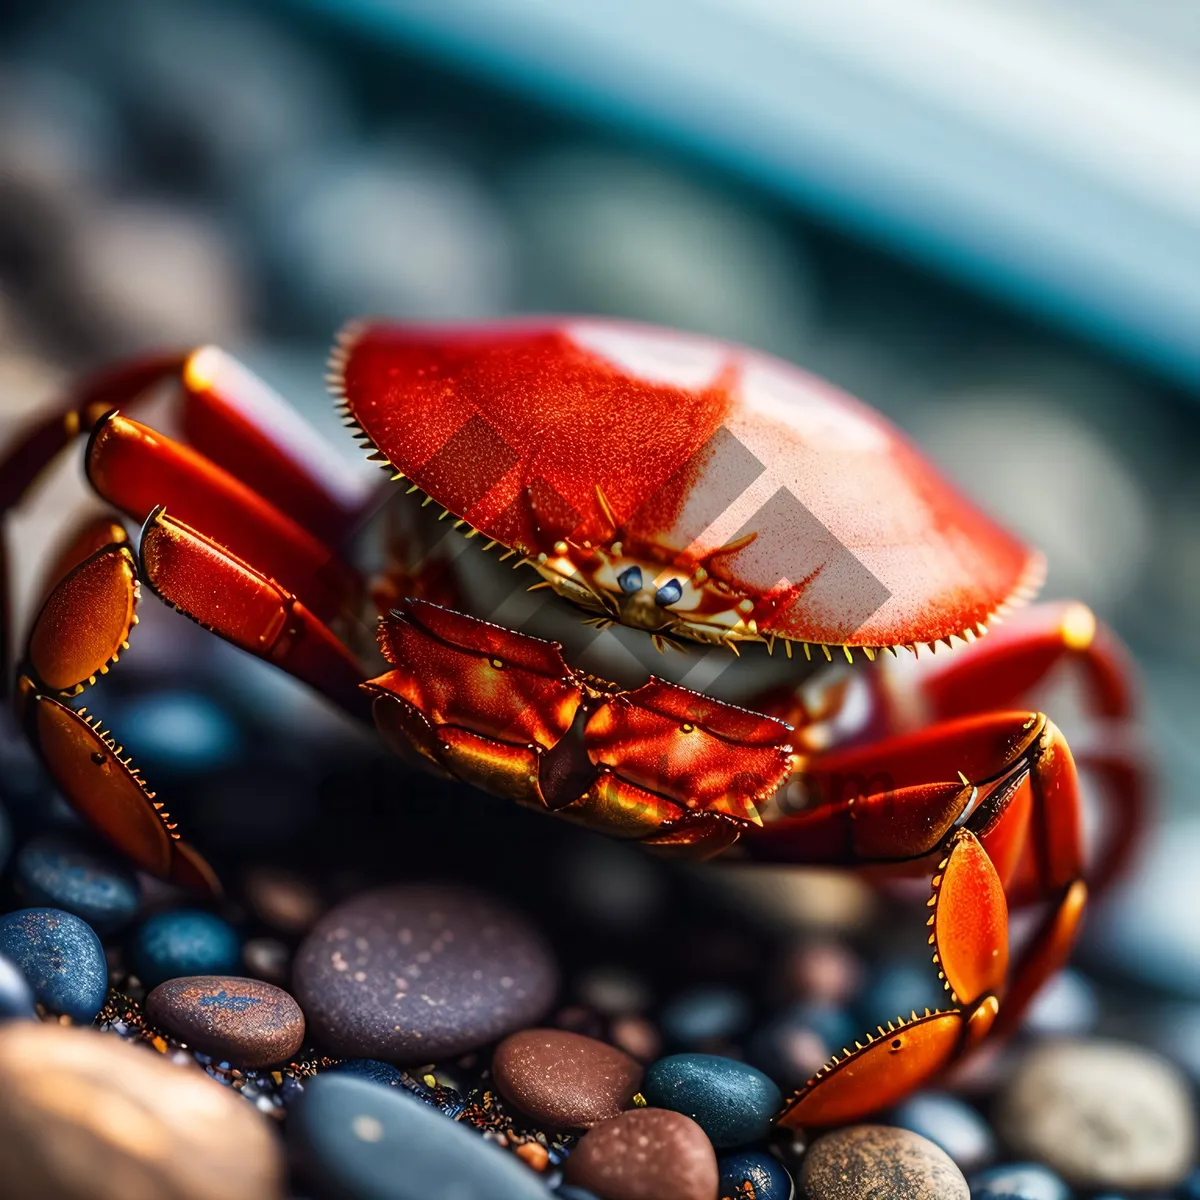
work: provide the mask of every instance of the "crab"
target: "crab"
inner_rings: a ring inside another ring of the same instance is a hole
[[[132,541],[122,520],[103,517],[80,529],[60,556],[17,665],[15,697],[25,730],[66,799],[144,871],[212,892],[220,886],[111,736],[74,699],[128,647],[140,585],[217,635],[292,674],[366,721],[409,762],[663,854],[841,866],[880,876],[930,879],[928,942],[946,1006],[899,1018],[846,1049],[785,1103],[781,1125],[813,1128],[850,1121],[892,1104],[1017,1022],[1040,985],[1067,961],[1088,897],[1118,873],[1144,817],[1148,776],[1128,736],[1138,706],[1124,649],[1081,603],[1026,605],[1043,579],[1042,557],[960,495],[880,414],[788,363],[718,340],[597,318],[560,318],[446,329],[359,322],[340,335],[328,379],[347,424],[394,479],[375,548],[383,569],[369,586],[349,559],[386,486],[355,498],[339,482],[337,458],[256,376],[215,346],[137,359],[81,380],[61,408],[22,434],[0,471],[0,512],[15,507],[52,459],[83,433],[92,488],[141,533]],[[1093,715],[1114,733],[1081,759],[1107,798],[1107,838],[1085,854],[1077,764],[1061,732],[1028,698],[1047,678],[1073,669]],[[134,418],[163,384],[175,384],[171,437]],[[382,662],[353,635],[374,601]],[[1009,908],[1032,910],[1032,933],[1010,951]]]

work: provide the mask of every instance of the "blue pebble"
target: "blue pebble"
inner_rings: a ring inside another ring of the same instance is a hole
[[[919,1092],[910,1096],[891,1113],[889,1123],[921,1135],[942,1148],[962,1171],[969,1172],[982,1167],[996,1156],[996,1142],[990,1126],[978,1112],[956,1097],[941,1092]]]
[[[97,935],[87,923],[72,914],[53,908],[26,908],[0,917],[0,954],[6,955],[21,971],[30,986],[37,1001],[53,1012],[63,1014],[78,1024],[91,1023],[103,1005],[107,990],[107,964],[103,948]]]
[[[925,1007],[934,1008],[946,1005],[947,994],[937,980],[935,970],[927,963],[914,963],[899,962],[886,965],[874,976],[860,997],[856,1006],[860,1023],[871,1029],[898,1016],[908,1017],[911,1011],[922,1012]]]
[[[746,996],[738,990],[729,987],[714,985],[693,988],[675,995],[663,1008],[658,1024],[669,1045],[686,1048],[737,1037],[750,1025],[752,1014],[750,1004]]]
[[[560,1200],[599,1200],[594,1193],[580,1188],[569,1185],[562,1185],[553,1192],[553,1196]]]
[[[773,1117],[783,1104],[780,1090],[762,1070],[726,1057],[686,1052],[659,1059],[647,1070],[641,1091],[650,1106],[681,1112],[695,1120],[718,1148],[739,1147],[766,1137]]]
[[[393,1065],[379,1060],[369,1059],[348,1059],[329,1069],[388,1086],[403,1086],[404,1080],[403,1073]]]
[[[987,1168],[971,1177],[969,1183],[971,1200],[1071,1200],[1071,1191],[1061,1178],[1044,1166],[1032,1163],[1018,1163]]]
[[[0,956],[0,1021],[10,1019],[31,1018],[35,1017],[34,998],[33,993],[23,973],[10,959]]]
[[[113,726],[138,729],[138,763],[161,773],[186,773],[217,770],[238,760],[242,753],[242,738],[236,723],[226,710],[204,694],[188,690],[163,690],[133,694],[120,702],[120,710],[112,719]]]
[[[740,1198],[747,1194],[752,1194],[754,1200],[790,1200],[795,1195],[791,1176],[778,1159],[767,1153],[759,1151],[743,1151],[719,1157],[718,1164],[720,1182],[719,1196]],[[752,1193],[747,1193],[745,1189],[746,1182],[752,1186]]]
[[[167,980],[187,976],[236,974],[240,963],[240,945],[237,933],[229,923],[214,914],[200,910],[173,910],[152,915],[136,930],[131,947],[131,962],[134,970],[148,990]]]
[[[325,1072],[312,1079],[290,1110],[287,1128],[290,1161],[296,1164],[302,1182],[316,1194],[334,1196],[342,1200],[427,1200],[434,1196],[460,1196],[467,1200],[547,1200],[548,1193],[542,1181],[511,1154],[491,1144],[400,1089],[386,1088],[342,1072]]]
[[[135,917],[140,903],[140,890],[135,874],[115,856],[92,848],[67,834],[56,833],[35,837],[20,850],[15,866],[14,881],[19,894],[28,904],[60,908],[79,916],[100,932],[107,932],[125,925]]]
[[[1200,1200],[1200,1167],[1192,1171],[1180,1186],[1178,1194],[1181,1200]]]

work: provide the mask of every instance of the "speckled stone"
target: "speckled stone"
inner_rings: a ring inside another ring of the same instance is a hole
[[[24,975],[14,962],[6,957],[0,956],[0,1021],[5,1020],[27,1018],[31,1019],[35,1017],[34,998],[32,990]]]
[[[282,1161],[276,1137],[252,1106],[193,1067],[182,1067],[149,1050],[132,1046],[112,1035],[94,1030],[12,1021],[0,1028],[0,1184],[5,1200],[128,1200],[134,1197],[179,1200],[231,1200],[235,1197],[276,1200],[283,1196]]]
[[[240,945],[237,933],[229,923],[215,914],[202,910],[180,909],[157,913],[142,923],[134,933],[130,949],[132,967],[145,986],[150,989],[169,979],[188,976],[231,974],[239,968]]]
[[[461,1197],[465,1200],[547,1200],[548,1193],[540,1179],[511,1155],[399,1088],[389,1088],[340,1072],[326,1072],[313,1079],[290,1109],[287,1130],[290,1158],[309,1194],[341,1200],[430,1200],[434,1197]]]
[[[995,1125],[1001,1138],[1018,1157],[1041,1161],[1078,1187],[1142,1190],[1171,1188],[1185,1177],[1195,1158],[1197,1116],[1189,1085],[1177,1066],[1143,1048],[1113,1040],[1043,1042],[1027,1053],[1009,1077],[997,1100]]]
[[[38,1001],[51,1011],[63,1014],[78,1023],[90,1023],[102,1007],[107,991],[107,964],[100,940],[88,924],[72,914],[54,908],[26,908],[0,917],[0,953],[8,957],[23,973]]]
[[[234,1066],[253,1069],[287,1061],[298,1051],[304,1040],[305,1017],[295,1000],[286,991],[260,981],[230,976],[198,976],[170,980],[156,987],[146,998],[145,1015],[152,1024],[175,1035],[190,1046]]]
[[[557,970],[544,940],[522,919],[497,902],[474,891],[453,886],[401,885],[366,892],[332,909],[316,925],[295,955],[293,989],[306,1015],[314,1042],[330,1053],[352,1057],[374,1057],[406,1066],[463,1053],[535,1022],[548,1010],[557,989]]]
[[[649,1105],[684,1113],[697,1122],[717,1148],[734,1148],[762,1139],[769,1133],[771,1119],[782,1106],[781,1091],[767,1075],[748,1064],[722,1056],[689,1053],[669,1056],[658,1060],[647,1071],[642,1091]]]
[[[35,838],[22,847],[15,862],[14,881],[18,893],[28,904],[60,908],[86,920],[96,931],[109,932],[127,924],[136,916],[140,901],[140,891],[136,877],[115,855],[98,850],[64,834],[54,833]]]
[[[632,1109],[591,1129],[581,1140],[567,1160],[563,1175],[567,1183],[591,1191],[601,1200],[712,1200],[716,1196],[719,1176],[715,1153],[703,1130],[691,1119],[679,1113],[653,1108]]]
[[[587,1128],[615,1116],[626,1108],[641,1085],[644,1070],[636,1060],[615,1047],[583,1035],[556,1029],[527,1029],[507,1036],[495,1049],[491,1068],[497,1089],[509,1101],[538,1122],[561,1129]]]
[[[930,1141],[909,1131],[885,1126],[859,1125],[844,1128],[819,1138],[808,1151],[796,1176],[797,1194],[805,1200],[875,1200],[883,1196],[891,1200],[971,1200],[966,1180],[947,1154]]]
[[[790,1200],[794,1194],[792,1178],[781,1162],[773,1156],[763,1151],[741,1151],[721,1156],[718,1160],[720,1197],[724,1200]]]

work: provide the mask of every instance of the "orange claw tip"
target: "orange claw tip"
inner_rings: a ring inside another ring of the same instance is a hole
[[[362,323],[345,332],[331,361],[331,383],[365,438],[421,491],[490,539],[528,555],[550,554],[559,542],[608,544],[616,524],[625,553],[657,562],[703,562],[709,575],[751,604],[757,636],[836,646],[895,647],[971,634],[1041,586],[1043,560],[967,500],[880,414],[789,363],[732,343],[632,323],[581,317],[531,319],[480,327],[425,327]]]
[[[132,625],[136,622],[135,609],[138,597],[138,580],[133,556],[127,545],[111,544],[101,548],[79,563],[54,587],[35,620],[27,646],[27,655],[31,671],[46,688],[65,695],[75,694],[116,661],[120,651],[125,648]]]
[[[153,804],[153,795],[128,760],[120,758],[114,742],[100,730],[98,722],[89,723],[83,710],[78,712],[50,697],[35,695],[29,703],[28,719],[33,739],[48,770],[67,800],[95,830],[145,871],[163,879],[170,875],[173,849],[172,837]]]
[[[1005,980],[1008,964],[1008,932],[1007,905],[1003,888],[993,863],[973,833],[962,829],[954,838],[950,852],[935,879],[933,893],[935,962],[955,1003],[971,1004],[985,993],[998,991]]]
[[[787,1128],[822,1127],[852,1122],[892,1105],[942,1071],[957,1052],[964,1025],[961,1012],[928,1012],[923,1016],[893,1026],[877,1035],[869,1035],[866,1044],[831,1062],[790,1100],[776,1123]]]

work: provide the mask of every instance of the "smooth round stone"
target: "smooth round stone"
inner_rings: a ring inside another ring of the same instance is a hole
[[[0,1027],[0,1187],[6,1200],[128,1200],[133,1197],[178,1200],[228,1200],[235,1197],[275,1200],[283,1194],[283,1163],[276,1136],[253,1106],[194,1067],[175,1065],[157,1054],[95,1030],[21,1022]]]
[[[666,1003],[660,1015],[660,1027],[668,1043],[679,1048],[692,1048],[737,1037],[749,1026],[752,1014],[749,1000],[742,992],[726,986],[703,986],[681,992]]]
[[[34,997],[28,981],[16,964],[6,957],[0,956],[0,1021],[5,1020],[35,1017]]]
[[[972,1175],[970,1179],[970,1193],[973,1200],[1071,1200],[1071,1192],[1064,1181],[1046,1167],[1031,1163],[1018,1163],[995,1166]]]
[[[591,1129],[574,1148],[564,1167],[565,1182],[592,1192],[601,1200],[712,1200],[716,1197],[719,1177],[715,1153],[703,1130],[684,1114],[655,1108],[632,1109]]]
[[[330,1070],[386,1086],[403,1086],[404,1074],[396,1067],[388,1063],[372,1059],[347,1059],[333,1067]]]
[[[119,715],[121,726],[139,729],[139,760],[163,773],[187,774],[217,770],[236,762],[243,752],[243,739],[236,721],[226,708],[202,693],[189,690],[157,690],[130,695],[121,701]]]
[[[956,1097],[940,1092],[920,1092],[912,1095],[889,1114],[890,1123],[925,1137],[942,1148],[964,1172],[972,1171],[992,1160],[996,1153],[996,1141],[990,1127],[980,1114]]]
[[[794,1194],[792,1178],[780,1161],[770,1154],[759,1151],[743,1151],[722,1156],[718,1159],[719,1181],[719,1196],[736,1200],[751,1197],[755,1200],[791,1200]]]
[[[558,1029],[530,1029],[508,1035],[495,1049],[491,1068],[497,1089],[510,1102],[537,1121],[555,1128],[587,1128],[616,1116],[629,1105],[642,1083],[643,1069],[635,1059],[615,1047],[589,1037]]]
[[[293,969],[294,990],[315,1041],[329,1052],[348,1057],[374,1057],[401,1064],[418,1064],[460,1054],[534,1023],[548,1010],[559,984],[556,966],[545,942],[522,918],[483,894],[455,886],[398,885],[363,893],[330,911],[315,926],[297,952]]]
[[[113,855],[96,850],[62,834],[47,834],[33,839],[22,848],[17,857],[14,878],[18,893],[29,904],[60,908],[82,918],[98,931],[105,932],[120,928],[136,916],[140,901],[140,890],[135,874]]]
[[[647,1071],[642,1091],[649,1105],[686,1114],[698,1123],[717,1148],[734,1148],[762,1139],[769,1133],[771,1120],[783,1104],[780,1090],[768,1076],[750,1065],[722,1056],[689,1053],[669,1056],[658,1060]]]
[[[1147,1190],[1172,1187],[1185,1177],[1195,1158],[1197,1116],[1188,1082],[1174,1064],[1143,1048],[1118,1041],[1054,1042],[1034,1047],[1017,1065],[999,1095],[996,1107],[996,1128],[1001,1138],[1017,1156],[1043,1162],[1077,1187]]]
[[[215,914],[201,910],[175,910],[156,914],[147,919],[136,931],[131,944],[131,966],[147,988],[152,988],[167,980],[186,976],[231,974],[237,970],[240,962],[240,945],[238,935],[230,924]]]
[[[545,1200],[548,1194],[540,1179],[518,1160],[399,1088],[387,1088],[341,1072],[326,1072],[314,1078],[289,1110],[287,1129],[289,1151],[301,1178],[313,1194],[347,1200],[429,1200],[433,1197],[461,1197],[466,1200]]]
[[[815,1141],[802,1162],[796,1179],[798,1195],[807,1200],[876,1200],[879,1196],[893,1200],[971,1200],[966,1180],[947,1154],[932,1142],[907,1130],[875,1125],[855,1125],[838,1130]]]
[[[92,1022],[102,1006],[107,992],[107,964],[103,948],[97,935],[87,923],[72,914],[53,908],[26,908],[0,917],[0,953],[8,957],[21,971],[32,989],[37,1001],[53,1012],[60,1013],[81,1024]]]
[[[261,981],[230,976],[200,976],[173,979],[159,985],[146,997],[145,1014],[150,1023],[172,1033],[192,1047],[235,1066],[251,1069],[285,1062],[297,1052],[304,1041],[305,1016],[289,993]]]

